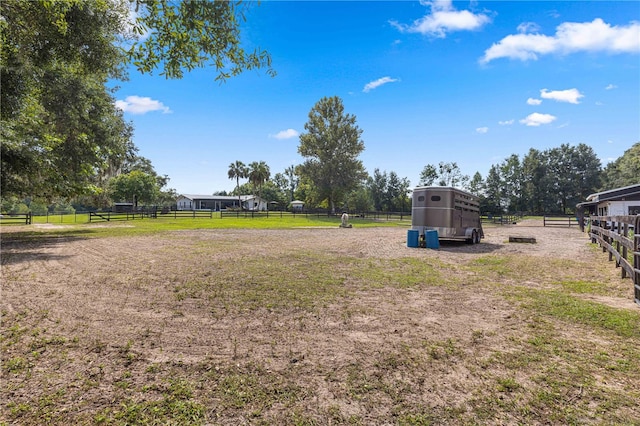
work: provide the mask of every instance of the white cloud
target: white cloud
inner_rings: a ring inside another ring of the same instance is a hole
[[[399,81],[399,79],[396,79],[386,76],[373,81],[368,83],[364,86],[363,91],[363,92],[367,93],[372,90],[376,88],[385,84]]]
[[[526,102],[527,102],[528,105],[540,105],[542,102],[542,100],[533,98],[528,98]]]
[[[544,124],[548,124],[556,120],[557,117],[549,114],[533,113],[523,119],[519,120],[519,122],[528,126],[534,126],[536,127]]]
[[[498,124],[503,126],[507,125],[511,125],[513,124],[515,120],[513,119],[510,120],[500,121],[499,120]]]
[[[134,95],[125,98],[125,100],[118,100],[115,102],[115,106],[123,111],[138,115],[146,114],[147,112],[160,111],[165,114],[172,112],[169,107],[165,106],[161,101],[154,100],[149,97],[142,97]]]
[[[486,134],[489,130],[489,128],[487,127],[478,127],[480,128],[476,128],[476,132],[482,134]]]
[[[585,96],[580,93],[578,89],[573,88],[571,89],[556,91],[549,91],[546,89],[542,89],[540,92],[540,96],[545,99],[551,99],[560,102],[566,102],[574,104],[580,104],[579,99]]]
[[[583,51],[594,52],[606,52],[611,54],[622,53],[640,53],[640,21],[634,21],[625,26],[612,26],[606,23],[599,17],[590,22],[581,23],[567,22],[563,23],[557,27],[555,35],[551,36],[539,34],[526,34],[522,33],[507,36],[486,50],[484,56],[480,59],[480,63],[487,63],[495,59],[502,58],[518,59],[523,61],[532,60],[537,60],[539,56],[552,53],[567,54]]]
[[[619,86],[617,86],[613,84],[610,84],[605,87],[605,90],[610,90],[615,89]]]
[[[417,33],[443,38],[450,32],[476,30],[480,28],[485,24],[491,22],[491,18],[484,14],[475,14],[467,10],[458,11],[452,6],[451,1],[445,1],[438,0],[422,2],[422,4],[431,7],[431,13],[421,18],[414,21],[411,25],[401,24],[395,21],[390,21],[390,24],[397,28],[400,32]]]
[[[519,24],[517,28],[518,33],[524,34],[529,33],[536,33],[540,31],[540,27],[535,23],[531,22],[525,22],[520,24]]]
[[[289,139],[294,138],[299,136],[299,132],[293,129],[288,129],[280,131],[279,132],[273,135],[269,135],[270,138],[279,139]]]

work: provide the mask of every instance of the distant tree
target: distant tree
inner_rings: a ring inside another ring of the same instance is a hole
[[[502,180],[500,173],[500,167],[497,165],[492,165],[485,181],[485,203],[481,203],[482,210],[488,213],[497,213],[501,214],[505,211],[505,206],[503,201]]]
[[[51,205],[50,208],[51,212],[57,214],[71,214],[75,213],[75,209],[70,203],[65,200],[58,200],[58,201]]]
[[[600,190],[606,190],[623,187],[631,185],[640,184],[640,142],[637,142],[629,149],[624,152],[622,156],[618,158],[614,161],[607,164],[602,173],[602,183]]]
[[[286,196],[289,192],[289,181],[285,174],[278,172],[272,177],[271,181],[275,186],[279,192]]]
[[[45,202],[33,200],[29,205],[29,208],[31,212],[35,215],[46,215],[48,211],[48,207]]]
[[[402,210],[403,212],[407,202],[407,195],[409,191],[410,181],[406,178],[399,178],[396,172],[392,171],[388,174],[387,188],[385,194],[385,198],[386,206],[388,211],[395,211]]]
[[[410,204],[409,197],[410,192],[411,194],[410,185],[410,181],[407,177],[400,179],[397,188],[397,195],[394,201],[395,205],[403,212],[405,211],[405,208],[409,208]]]
[[[163,206],[171,206],[175,204],[177,199],[179,195],[175,189],[171,188],[164,190],[160,189],[158,196],[156,200],[157,204]]]
[[[346,203],[349,211],[363,212],[367,212],[373,210],[373,202],[371,198],[371,192],[365,185],[361,185],[361,186],[354,190],[348,194]]]
[[[159,188],[158,183],[155,177],[141,171],[135,170],[129,173],[121,174],[111,179],[109,184],[111,197],[114,202],[132,202],[136,208],[139,202],[149,204],[156,202],[159,195]]]
[[[448,163],[444,162],[440,162],[438,167],[439,177],[439,186],[449,186],[454,187],[465,188],[466,184],[469,180],[469,176],[462,173],[459,167],[456,162]]]
[[[290,201],[294,201],[294,194],[297,188],[299,181],[296,170],[295,166],[291,165],[285,169],[285,174],[288,179],[289,184],[290,196]]]
[[[428,164],[423,169],[420,175],[419,186],[432,186],[435,181],[437,180],[439,175],[434,165]]]
[[[289,202],[288,198],[287,193],[282,191],[276,184],[274,180],[269,180],[264,183],[262,187],[262,193],[261,197],[269,204],[269,209],[273,209],[274,203],[279,208],[283,208],[287,206]]]
[[[25,213],[29,212],[29,207],[25,201],[27,200],[22,200],[15,196],[3,196],[0,200],[0,213],[18,214]]]
[[[572,163],[571,173],[576,197],[571,205],[572,211],[578,202],[584,201],[586,197],[601,187],[602,163],[591,146],[581,143],[573,148]]]
[[[419,186],[432,186],[436,181],[438,186],[448,186],[460,188],[465,188],[467,183],[469,180],[469,176],[463,174],[456,162],[440,162],[437,168],[430,164],[425,166],[421,172]]]
[[[317,207],[319,204],[318,197],[314,188],[314,187],[307,177],[301,176],[295,191],[294,196],[294,200],[300,200],[305,202],[305,208],[309,209]]]
[[[262,199],[262,187],[264,183],[270,179],[270,167],[263,161],[258,162],[252,162],[249,166],[248,177],[250,181],[258,191],[258,196]]]
[[[372,176],[367,179],[367,186],[370,192],[373,204],[376,211],[381,211],[384,209],[385,195],[387,191],[388,181],[388,176],[386,172],[382,172],[377,168],[375,168]]]
[[[228,174],[228,178],[232,180],[235,179],[236,181],[236,190],[238,197],[238,205],[242,207],[242,204],[239,189],[240,184],[238,180],[243,179],[248,177],[248,169],[246,165],[242,162],[237,160],[229,165]]]
[[[547,170],[550,180],[550,190],[555,198],[555,211],[561,211],[566,214],[569,209],[573,209],[577,203],[584,200],[590,194],[600,187],[600,178],[601,168],[600,161],[591,147],[584,144],[580,144],[574,147],[563,143],[560,147],[547,150],[546,154],[548,163]]]
[[[485,185],[484,181],[480,172],[476,172],[469,182],[468,187],[468,191],[475,195],[480,196],[484,195]]]
[[[526,210],[536,214],[544,213],[550,204],[550,187],[549,189],[550,179],[547,172],[548,161],[545,154],[532,147],[522,160],[522,171],[524,184],[522,190],[525,200]]]
[[[502,198],[508,201],[507,209],[511,212],[524,211],[523,195],[524,179],[522,169],[518,155],[513,154],[500,164],[500,173],[502,181]]]
[[[307,177],[313,185],[319,200],[327,200],[328,207],[334,214],[336,203],[341,203],[348,193],[358,187],[366,177],[366,172],[362,163],[358,158],[364,149],[364,143],[361,139],[362,130],[356,125],[356,116],[345,114],[342,99],[335,97],[323,98],[314,105],[308,116],[309,120],[304,126],[307,132],[300,135],[300,144],[297,151],[306,159],[299,169],[301,174]]]

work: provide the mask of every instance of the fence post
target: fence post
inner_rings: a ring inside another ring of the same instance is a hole
[[[634,274],[633,278],[634,284],[634,294],[635,302],[640,306],[640,215],[636,215],[634,227]]]
[[[629,224],[625,222],[624,224],[624,228],[622,232],[622,235],[626,238],[628,238],[628,234]],[[627,254],[628,254],[626,245],[622,245],[622,257],[627,260]],[[627,275],[625,268],[623,268],[622,277],[624,279]]]

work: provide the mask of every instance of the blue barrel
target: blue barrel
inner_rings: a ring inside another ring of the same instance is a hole
[[[417,230],[408,230],[407,237],[407,247],[415,248],[419,247],[419,231]]]
[[[437,230],[426,230],[425,233],[425,242],[426,248],[437,249],[439,249],[439,243],[438,234]]]

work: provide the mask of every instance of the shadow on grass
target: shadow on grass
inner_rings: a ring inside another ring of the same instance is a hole
[[[94,234],[93,230],[79,230],[63,230],[52,233],[43,233],[35,231],[8,233],[2,233],[2,254],[0,258],[2,265],[12,265],[34,261],[63,259],[70,256],[46,252],[45,250],[74,241],[87,239],[89,235]]]

